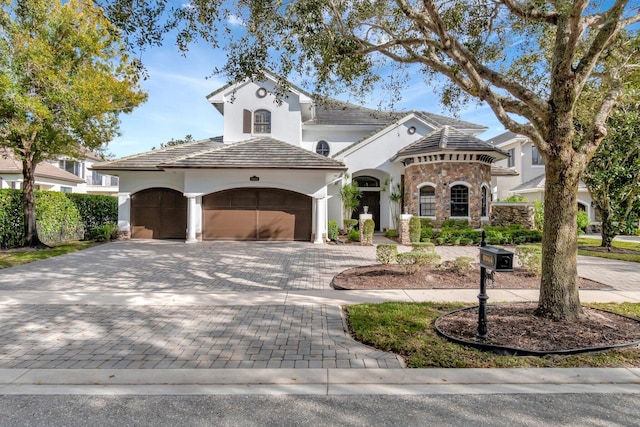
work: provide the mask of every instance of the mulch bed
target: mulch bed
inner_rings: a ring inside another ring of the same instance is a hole
[[[406,274],[400,265],[394,264],[379,264],[368,266],[358,267],[347,270],[335,276],[333,283],[334,289],[353,290],[416,289],[464,289],[479,288],[480,272],[477,266],[470,274],[462,276],[450,270],[423,268],[413,275]],[[487,281],[487,289],[538,289],[540,284],[540,278],[520,268],[516,268],[513,273],[495,273],[493,281]],[[585,278],[579,278],[579,289],[612,289],[605,285]]]
[[[478,311],[477,307],[452,313],[438,319],[438,327],[447,335],[462,341],[534,351],[546,352],[614,346],[640,341],[640,321],[608,312],[583,306],[584,315],[578,322],[557,322],[535,316],[536,303],[515,303],[500,305],[488,305],[487,310],[488,339],[482,340],[476,337],[478,318]]]

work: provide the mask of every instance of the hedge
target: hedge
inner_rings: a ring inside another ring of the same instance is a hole
[[[40,240],[46,243],[50,243],[75,240],[81,240],[91,234],[91,230],[107,224],[117,224],[117,197],[111,196],[62,193],[53,191],[35,191],[36,213],[36,224]],[[23,198],[22,190],[2,189],[0,193],[0,246],[4,248],[23,247],[24,229]]]

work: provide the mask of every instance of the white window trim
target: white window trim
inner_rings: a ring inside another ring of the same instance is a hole
[[[481,219],[488,220],[490,217],[489,213],[490,209],[492,192],[491,193],[491,188],[487,183],[483,182],[481,185],[481,191],[483,189],[482,188],[486,188],[487,193],[487,197],[486,204],[487,204],[486,208],[487,216],[482,216],[481,214]],[[482,192],[481,194],[481,199],[482,197]]]
[[[273,127],[273,112],[272,110],[268,108],[261,107],[252,111],[251,135],[254,136],[272,135]],[[269,112],[269,127],[270,131],[267,133],[259,133],[255,132],[256,120],[255,122],[256,113],[260,111],[265,111]]]
[[[451,183],[449,183],[449,186],[450,190],[453,186],[460,185],[467,187],[468,191],[467,210],[469,213],[470,209],[469,193],[472,187],[471,184],[468,183],[464,181],[455,181]],[[450,218],[459,219],[466,219],[470,221],[471,221],[471,217],[469,215],[465,216],[455,216],[451,215]],[[451,198],[449,198],[449,203],[451,203]]]

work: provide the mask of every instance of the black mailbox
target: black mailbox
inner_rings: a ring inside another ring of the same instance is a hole
[[[480,266],[498,272],[513,272],[513,252],[508,251],[500,248],[489,246],[480,247]]]

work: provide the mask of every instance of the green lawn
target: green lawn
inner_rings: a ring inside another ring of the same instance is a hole
[[[625,261],[638,262],[640,263],[640,243],[634,242],[613,241],[612,246],[614,249],[610,252],[595,250],[595,249],[600,247],[601,239],[595,238],[590,238],[578,237],[578,246],[581,247],[578,251],[578,255],[582,255],[600,257]],[[584,249],[589,246],[594,247],[594,250]]]
[[[459,303],[400,303],[391,302],[380,304],[363,304],[348,306],[346,310],[350,331],[357,340],[379,349],[395,353],[404,357],[409,368],[496,368],[519,367],[640,367],[640,348],[617,349],[598,353],[563,356],[554,355],[542,357],[497,355],[453,343],[437,335],[433,324],[436,318],[447,312],[465,306]],[[633,317],[640,318],[640,304],[623,303],[625,304],[593,304],[592,306]]]
[[[88,248],[101,244],[93,241],[83,241],[79,242],[70,242],[51,245],[51,248],[42,249],[24,248],[4,250],[0,251],[0,268],[6,268],[15,266],[64,254],[69,253]]]

